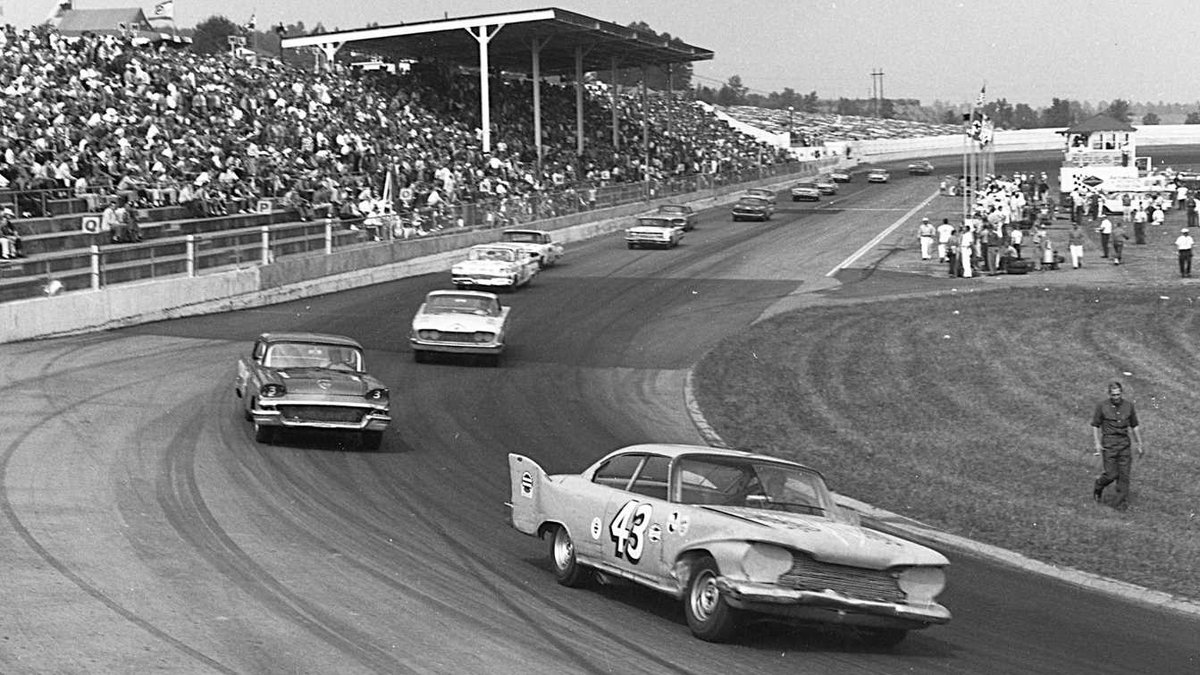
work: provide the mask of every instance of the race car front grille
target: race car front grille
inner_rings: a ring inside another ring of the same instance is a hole
[[[308,405],[279,405],[278,409],[285,420],[300,423],[306,422],[317,423],[342,423],[355,424],[360,423],[366,412],[366,408],[334,406]]]
[[[441,342],[458,342],[475,343],[474,333],[470,332],[460,332],[438,331],[435,340]]]
[[[874,570],[821,562],[803,554],[793,552],[793,564],[790,570],[779,577],[777,583],[781,586],[798,590],[819,591],[831,590],[845,596],[861,600],[891,602],[904,602],[906,597],[891,572],[884,570]]]

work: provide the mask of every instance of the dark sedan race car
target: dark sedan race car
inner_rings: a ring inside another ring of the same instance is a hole
[[[256,442],[271,443],[277,431],[287,429],[322,429],[358,432],[363,448],[376,449],[380,447],[383,433],[390,422],[389,391],[380,381],[366,373],[362,346],[352,338],[318,333],[264,333],[256,340],[250,353],[239,360],[234,388],[246,419],[253,422]]]
[[[900,642],[910,631],[948,622],[951,613],[935,600],[944,588],[947,558],[930,548],[859,525],[857,515],[838,506],[819,473],[802,465],[764,455],[690,445],[648,444],[627,447],[607,455],[580,474],[548,475],[531,458],[509,454],[512,525],[520,532],[547,540],[552,565],[559,584],[579,587],[593,577],[627,580],[682,600],[689,628],[698,639],[721,642],[733,636],[743,618],[768,616],[790,621],[851,627],[868,642],[886,647]]]

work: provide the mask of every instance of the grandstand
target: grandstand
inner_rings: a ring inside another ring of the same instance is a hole
[[[479,78],[443,63],[420,62],[403,72],[335,70],[308,72],[266,59],[251,65],[185,50],[140,44],[121,34],[65,36],[47,25],[23,30],[7,27],[0,33],[0,108],[9,130],[0,141],[0,204],[13,210],[28,259],[0,263],[0,297],[27,296],[37,281],[85,264],[93,245],[111,249],[111,204],[128,201],[127,217],[138,220],[146,239],[251,229],[327,217],[337,224],[337,237],[364,241],[425,235],[459,227],[500,225],[602,204],[671,181],[703,179],[714,185],[745,172],[795,163],[787,148],[756,141],[678,92],[645,97],[593,83],[585,89],[582,113],[587,140],[581,153],[576,142],[576,92],[574,86],[540,84],[544,152],[539,161],[530,111],[533,87],[528,79],[490,78],[491,103],[501,124],[490,152],[480,145]],[[828,120],[801,118],[815,139],[833,135]]]

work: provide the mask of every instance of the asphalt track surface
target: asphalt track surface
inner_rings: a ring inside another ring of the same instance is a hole
[[[615,234],[570,247],[565,262],[504,299],[514,307],[511,349],[500,369],[459,362],[415,365],[406,342],[408,321],[426,291],[449,286],[446,274],[413,278],[287,304],[63,339],[0,346],[0,566],[0,673],[1043,673],[1179,673],[1200,671],[1200,620],[1103,595],[941,546],[952,562],[943,602],[955,614],[951,624],[914,633],[894,650],[872,650],[837,632],[772,625],[755,625],[735,644],[713,645],[691,638],[678,603],[632,587],[566,589],[555,584],[542,543],[507,526],[507,452],[528,454],[552,472],[577,471],[616,446],[648,441],[703,442],[683,403],[687,370],[706,350],[764,314],[798,304],[805,294],[880,296],[920,288],[922,280],[871,272],[873,251],[834,281],[825,274],[932,193],[937,177],[907,177],[900,170],[889,185],[850,184],[836,200],[799,204],[785,201],[771,223],[731,223],[725,208],[710,210],[677,250],[629,251]],[[290,435],[274,445],[257,445],[231,394],[235,361],[258,333],[269,330],[308,330],[350,334],[367,345],[369,369],[392,387],[394,423],[379,452],[363,452],[337,435]]]

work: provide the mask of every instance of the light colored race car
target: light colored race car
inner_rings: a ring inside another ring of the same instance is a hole
[[[264,333],[257,338],[250,352],[239,359],[234,389],[246,419],[254,423],[255,441],[271,443],[280,429],[326,429],[358,432],[363,448],[378,449],[391,418],[389,389],[365,371],[362,345],[350,338],[327,333]]]
[[[849,626],[871,644],[890,646],[902,640],[909,631],[949,622],[951,613],[935,600],[945,586],[946,557],[930,548],[860,526],[857,515],[838,506],[819,473],[802,465],[768,456],[701,446],[649,444],[626,447],[607,455],[579,474],[547,475],[533,459],[510,453],[511,524],[520,532],[547,540],[555,576],[561,585],[580,586],[597,576],[607,580],[625,579],[682,600],[689,628],[697,638],[710,641],[729,640],[747,615],[768,616],[797,622]]]
[[[561,243],[554,242],[549,232],[540,230],[522,229],[513,229],[502,231],[500,241],[509,244],[520,247],[536,258],[541,269],[553,266],[564,256],[564,249]]]
[[[488,287],[512,290],[530,282],[538,270],[539,262],[520,246],[506,243],[476,245],[469,249],[468,258],[453,265],[451,271],[452,283],[458,288]]]
[[[510,308],[502,305],[496,294],[476,291],[454,290],[431,291],[414,316],[411,324],[410,343],[416,362],[424,362],[431,353],[484,355],[490,365],[498,365],[505,346],[506,331]]]
[[[626,229],[624,238],[629,249],[648,247],[673,248],[679,244],[684,235],[684,226],[671,216],[656,214],[638,217],[634,225]]]
[[[869,172],[867,176],[867,183],[888,183],[890,180],[890,171],[883,169],[874,169]]]

